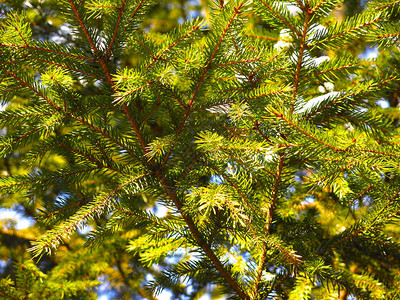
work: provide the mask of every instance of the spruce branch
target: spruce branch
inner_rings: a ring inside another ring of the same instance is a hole
[[[25,87],[26,87],[35,93],[35,94],[43,99],[53,107],[56,111],[60,111],[62,109],[56,105],[52,100],[47,97],[37,89],[25,80],[21,78],[16,74],[8,70],[3,68],[0,65],[0,69],[1,69],[7,73],[9,75],[14,78],[19,82]]]
[[[53,50],[53,49],[44,48],[43,46],[49,46],[49,44],[45,44],[43,45],[38,41],[34,41],[38,44],[36,46],[35,43],[34,43],[30,45],[26,45],[6,44],[0,43],[0,47],[9,48],[9,47],[14,48],[25,49],[43,52],[54,54],[66,57],[71,57],[71,58],[84,60],[93,61],[93,58],[84,56],[81,54],[75,54],[72,52],[80,52],[79,50],[71,48],[72,47],[63,48],[57,45],[57,47]],[[55,47],[56,45],[52,45],[52,47]]]
[[[298,36],[301,36],[301,33],[294,27],[293,26],[290,21],[289,21],[276,10],[274,6],[269,5],[267,1],[265,0],[259,0],[263,6],[265,6],[271,13],[288,27],[292,31]]]
[[[183,205],[182,203],[174,191],[170,189],[162,174],[158,170],[155,174],[161,184],[164,188],[166,192],[174,203],[180,212],[182,216],[189,228],[194,238],[197,243],[214,265],[227,282],[238,295],[243,299],[248,300],[250,299],[238,284],[232,277],[223,264],[209,246],[202,236],[197,227],[190,216],[187,215],[183,210]]]
[[[279,153],[279,160],[277,166],[276,174],[274,174],[275,180],[273,188],[272,197],[269,204],[268,213],[265,228],[266,234],[270,236],[270,228],[273,218],[276,202],[278,198],[279,194],[279,186],[283,169],[284,155],[283,153]],[[267,260],[268,243],[264,242],[261,248],[261,253],[258,264],[256,273],[256,277],[254,282],[252,295],[252,299],[258,299],[261,282],[262,272],[264,271]]]

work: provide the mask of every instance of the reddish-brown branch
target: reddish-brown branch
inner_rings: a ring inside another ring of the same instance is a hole
[[[153,57],[153,61],[145,68],[145,71],[149,69],[156,61],[160,59],[162,55],[173,47],[180,41],[194,32],[200,28],[199,26],[193,26],[192,30],[191,30],[179,38],[162,51],[160,54],[155,57],[156,56],[151,56]]]
[[[166,228],[167,228],[172,231],[175,231],[175,229],[167,225],[167,223],[163,223],[157,222],[157,221],[146,216],[144,216],[136,212],[131,210],[127,210],[122,208],[116,207],[115,210],[122,212],[131,216],[135,216],[153,223],[158,224]]]
[[[218,103],[211,105],[202,107],[198,107],[192,110],[192,112],[208,109],[215,107],[222,106],[229,104],[231,104],[235,102],[233,101],[227,101],[229,102]]]
[[[208,61],[207,65],[209,66],[212,62],[224,38],[233,21],[239,13],[239,9],[242,7],[243,3],[241,3],[238,7],[234,14],[232,16],[227,25],[224,29],[223,33],[220,38],[215,48]],[[183,121],[183,123],[185,122],[189,112],[190,108],[192,105],[194,101],[194,99],[203,81],[208,70],[208,67],[205,67],[202,76],[201,76],[193,94],[190,101],[186,116]]]
[[[267,142],[271,142],[269,138],[263,133],[259,126],[259,125],[258,121],[254,120],[251,116],[249,117],[256,129]]]
[[[0,67],[2,69],[8,74],[14,78],[18,81],[23,85],[31,90],[40,97],[42,98],[48,103],[52,106],[58,111],[59,111],[62,109],[55,104],[49,99],[37,90],[24,81],[15,74],[5,69]]]
[[[119,12],[117,20],[117,23],[114,31],[113,36],[108,47],[105,55],[108,57],[110,53],[112,47],[115,41],[116,37],[118,31],[122,16],[123,10],[125,6],[125,4],[127,0],[123,0],[123,1],[120,8],[119,7]]]
[[[384,132],[389,132],[386,129],[382,128],[379,127],[373,124],[367,122],[358,118],[343,114],[333,114],[335,115],[331,115],[330,117],[319,122],[318,123],[318,124],[322,124],[323,122],[333,118],[336,117],[342,117],[353,120],[357,121],[361,123],[363,123],[373,128],[378,129]]]
[[[270,40],[275,41],[279,41],[282,39],[268,37],[255,35],[251,34],[245,34],[245,36],[253,37],[256,38]]]
[[[399,155],[394,154],[381,151],[366,149],[353,149],[351,150],[355,152],[359,151],[362,152],[378,154],[379,156],[377,157],[382,157],[382,155],[393,157],[398,159],[399,157]]]
[[[278,114],[280,113],[273,112],[275,115],[285,121],[293,127],[298,131],[312,139],[317,142],[327,147],[332,149],[337,152],[346,151],[347,151],[328,144],[322,141],[310,134],[305,131],[289,120],[282,115],[284,114]]]
[[[78,202],[62,208],[62,209],[55,211],[43,217],[44,218],[46,219],[51,217],[62,212],[63,211],[70,209],[74,207],[79,206],[83,204],[86,204],[87,202],[87,200],[83,200]]]
[[[206,242],[202,236],[194,222],[191,217],[186,214],[183,210],[183,204],[174,192],[170,188],[163,176],[158,170],[155,174],[157,178],[164,188],[164,189],[169,197],[174,203],[178,209],[189,228],[196,242],[204,252],[227,282],[236,292],[242,299],[249,300],[249,298],[234,279],[232,277],[230,273],[226,270],[224,266],[216,255]]]
[[[359,26],[354,27],[347,30],[339,33],[330,37],[329,37],[325,40],[330,40],[342,35],[361,28],[372,24],[381,20],[382,18],[383,17],[379,17],[369,22],[366,22],[362,24]]]
[[[125,27],[123,33],[125,34],[126,31],[133,19],[139,10],[143,3],[143,1],[140,1],[138,4],[138,5],[130,18],[129,22],[128,23]]]
[[[398,197],[400,193],[399,189],[390,199],[387,195],[385,195],[388,199],[386,205],[381,208],[379,213],[377,213],[375,218],[370,222],[368,227],[362,226],[361,226],[356,230],[333,243],[326,248],[322,251],[321,250],[319,254],[323,254],[327,252],[331,249],[340,244],[352,238],[357,235],[361,232],[368,229],[373,226],[374,223],[381,217],[380,213],[384,211],[387,207],[391,205],[392,201]],[[396,212],[388,216],[390,217],[394,214],[398,213]]]
[[[144,85],[137,87],[120,97],[119,99],[115,100],[114,99],[114,103],[116,102],[120,102],[125,98],[137,91],[149,86],[154,83],[154,81],[150,81]],[[108,78],[107,82],[108,81],[112,87],[115,85],[111,80],[111,78],[107,70]]]
[[[98,52],[98,51],[91,38],[87,30],[85,25],[82,20],[72,0],[69,1],[77,19],[96,56],[97,56]],[[135,132],[143,149],[146,149],[144,140],[141,135],[139,131],[138,127],[136,123],[133,119],[128,110],[126,104],[123,104],[122,107],[131,125],[131,126]],[[114,90],[115,92],[115,83],[112,81],[110,73],[107,65],[103,58],[98,58],[97,62],[98,61],[100,65],[106,76],[107,81]],[[127,151],[130,152],[132,151]]]
[[[146,46],[139,40],[136,41],[148,52],[150,56],[154,59],[156,58]]]
[[[399,0],[395,1],[391,3],[385,4],[376,8],[375,10],[378,11],[382,10],[382,9],[392,5],[395,5],[399,3],[399,1],[397,1]]]
[[[328,178],[334,174],[335,174],[341,171],[350,169],[350,168],[358,163],[359,162],[352,162],[348,164],[339,168],[338,168],[331,172],[326,175],[319,178],[315,181],[317,183],[310,189],[312,189],[320,183],[327,178]]]
[[[287,21],[280,15],[271,7],[266,3],[262,0],[261,0],[262,4],[284,23],[287,26],[294,32],[299,36],[301,35],[299,31],[297,30]]]
[[[321,0],[311,9],[311,13],[314,14],[315,11],[323,4],[325,0]]]
[[[17,63],[21,60],[13,60],[11,61],[1,62],[0,65],[3,64],[12,64]]]
[[[89,156],[74,148],[62,142],[60,142],[60,145],[63,147],[68,149],[73,152],[83,156],[84,157],[88,160],[92,162],[98,166],[100,167],[104,167],[102,163],[98,160]]]
[[[337,68],[333,68],[317,72],[314,73],[315,75],[322,74],[334,71],[350,68],[356,66],[360,64],[363,64],[361,63],[357,63],[355,64],[351,64],[344,66],[339,67]]]
[[[354,198],[352,201],[350,201],[349,205],[353,205],[355,201],[370,191],[370,190],[374,187],[370,184],[368,188],[363,191],[358,195],[355,197]]]
[[[190,101],[188,105],[187,106],[185,113],[183,117],[180,125],[177,131],[176,135],[179,135],[183,129],[186,121],[189,116],[192,107],[194,102],[194,100],[201,85],[202,84],[210,65],[214,58],[222,42],[222,41],[226,34],[233,21],[240,12],[239,9],[243,6],[243,2],[236,8],[235,6],[235,11],[228,23],[226,27],[224,28],[223,33],[220,38],[214,50],[209,59],[206,67],[205,67],[196,87],[193,93]],[[162,165],[164,165],[167,161],[171,153],[171,149],[166,155],[165,157]]]
[[[27,45],[28,47],[28,44],[24,37],[22,35],[18,28],[15,26],[14,25],[14,29],[18,32],[19,37],[20,36],[23,41],[26,47]]]
[[[173,98],[178,102],[180,106],[184,108],[186,107],[184,103],[178,98],[178,96],[173,93],[172,90],[168,90],[168,91],[172,97]],[[160,88],[164,88],[163,87],[162,85],[156,85],[159,86]]]
[[[321,112],[326,109],[340,101],[347,98],[352,96],[356,94],[358,92],[351,92],[353,93],[342,95],[344,96],[340,97],[333,101],[319,108],[312,113],[306,117],[306,120],[308,120],[312,117],[316,115],[317,113]],[[367,88],[370,87],[369,85]]]
[[[17,298],[11,295],[4,292],[5,291],[0,291],[0,296],[3,295],[10,299],[17,300],[21,300],[21,298]]]
[[[267,96],[274,95],[286,92],[287,90],[285,89],[281,89],[283,90],[274,91],[267,93],[256,95],[252,97],[244,99],[247,101],[247,100],[251,100],[257,98]]]
[[[276,72],[278,72],[286,69],[286,67],[281,67],[277,69],[276,69],[264,74],[265,75],[258,77],[260,78],[257,78],[256,82],[262,81],[265,78]]]
[[[37,60],[43,62],[48,63],[52,65],[58,66],[69,70],[83,74],[94,78],[99,78],[99,77],[93,74],[88,73],[82,70],[78,69],[62,64],[51,61],[46,60],[38,58],[34,56],[29,56],[30,59]]]
[[[154,108],[140,121],[139,120],[138,126],[140,126],[140,124],[144,122],[148,117],[150,117],[153,112],[160,106],[161,102],[158,94],[154,91],[154,95],[155,94],[157,98],[157,102]]]
[[[1,116],[0,119],[0,120],[3,119],[17,118],[21,118],[22,116],[22,118],[26,117],[37,116],[50,115],[53,113],[36,113],[32,114],[16,115]]]
[[[98,54],[98,50],[91,37],[80,15],[73,1],[74,0],[69,0],[69,2],[77,20],[80,26],[90,45],[96,57]]]
[[[346,94],[339,98],[329,103],[328,103],[322,107],[319,108],[311,114],[307,116],[307,120],[311,118],[311,117],[324,110],[340,101],[344,99],[352,96],[357,94],[357,91],[355,91],[349,94]],[[353,101],[353,105],[357,103],[366,95],[371,92],[373,91],[369,90]],[[387,83],[391,80],[395,78],[394,76],[390,76],[389,78],[379,84],[377,87],[378,88]],[[365,89],[368,90],[373,84],[374,83],[370,83]]]
[[[88,60],[93,61],[93,59],[91,58],[64,52],[57,51],[51,50],[45,48],[41,48],[34,46],[30,46],[28,45],[24,46],[12,44],[1,44],[0,42],[0,47],[15,47],[23,49],[27,49],[31,50],[42,51],[54,54],[57,54],[74,58],[78,58],[84,60]]]
[[[10,145],[14,144],[25,137],[38,131],[44,128],[42,127],[44,126],[37,128],[31,131],[27,132],[24,134],[14,139],[10,142],[7,143]]]
[[[218,68],[224,66],[236,64],[247,63],[251,62],[258,61],[261,59],[259,58],[255,58],[253,59],[249,59],[245,60],[235,61],[225,63],[214,66],[214,68]]]
[[[81,123],[89,127],[95,131],[99,133],[107,138],[111,141],[119,146],[123,149],[128,153],[132,155],[134,155],[134,153],[129,149],[127,147],[120,143],[111,136],[108,133],[88,122],[83,119],[75,117],[71,115],[71,119],[72,118]]]
[[[20,85],[18,86],[13,88],[5,91],[3,92],[4,94],[14,91],[12,90],[16,90],[22,87],[24,87],[24,85]]]
[[[177,183],[178,183],[183,180],[194,164],[200,157],[206,153],[207,152],[202,152],[198,154],[197,154],[190,163],[188,167],[185,170],[177,181]]]

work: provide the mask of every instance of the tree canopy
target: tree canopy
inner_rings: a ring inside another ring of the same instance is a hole
[[[376,1],[298,0],[292,2],[265,0],[202,1],[96,0],[6,1],[0,4],[0,100],[4,108],[0,111],[1,206],[19,211],[35,224],[19,231],[12,222],[2,224],[0,255],[0,297],[7,299],[97,299],[102,287],[108,284],[109,297],[121,299],[157,299],[164,290],[176,299],[198,299],[203,295],[233,299],[400,299],[400,246],[399,242],[400,184],[399,169],[400,138],[399,123],[400,2],[391,0]]]

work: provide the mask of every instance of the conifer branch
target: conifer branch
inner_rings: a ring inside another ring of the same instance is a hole
[[[304,23],[303,32],[300,38],[299,53],[297,58],[297,62],[296,69],[294,76],[293,93],[293,97],[291,101],[291,107],[290,109],[292,113],[294,110],[294,101],[297,95],[298,87],[300,78],[300,74],[302,67],[304,51],[306,47],[306,40],[309,23],[311,16],[309,11],[308,3],[306,3],[305,19]]]
[[[102,162],[95,158],[91,157],[80,151],[62,142],[60,144],[61,146],[66,148],[79,155],[83,156],[83,157],[97,165],[99,168],[103,168],[111,170],[115,172],[116,173],[123,174],[122,172],[114,168],[112,168],[109,166],[104,165]]]
[[[225,27],[221,36],[217,43],[217,44],[207,62],[207,66],[205,67],[196,87],[193,93],[186,112],[181,124],[181,126],[178,130],[178,134],[179,134],[189,114],[191,106],[192,106],[197,93],[204,79],[209,68],[208,66],[210,66],[223,40],[234,20],[240,13],[240,9],[243,5],[243,3],[240,3],[237,8],[235,6],[235,11],[234,13],[228,22],[227,26]]]
[[[93,58],[83,56],[74,54],[67,52],[63,52],[55,50],[53,50],[45,48],[41,48],[36,46],[28,45],[6,44],[4,44],[0,43],[0,47],[5,47],[3,48],[11,47],[23,49],[33,50],[38,51],[61,55],[67,57],[68,57],[85,60],[93,61]]]
[[[253,62],[258,61],[261,59],[259,58],[255,58],[251,59],[235,61],[232,61],[225,63],[220,64],[215,66],[214,68],[217,68],[230,65],[240,64],[249,63]]]
[[[247,199],[247,198],[238,186],[224,174],[222,173],[219,175],[225,179],[229,184],[231,186],[235,189],[244,201],[245,201],[249,208],[251,208],[253,212],[257,212],[256,211],[254,207],[251,203],[249,199]],[[200,163],[203,164],[203,165],[215,171],[218,175],[219,171],[212,166],[207,164],[203,162]],[[254,232],[254,230],[250,223],[248,223],[249,228]]]
[[[33,242],[33,247],[28,250],[34,252],[37,257],[43,249],[48,252],[52,249],[51,248],[60,243],[60,241],[66,234],[70,235],[77,226],[97,212],[102,211],[116,194],[127,185],[149,175],[146,173],[133,178],[128,181],[120,185],[116,188],[107,194],[104,198],[100,197],[99,201],[94,201],[87,209],[83,209],[80,214],[77,214],[73,216],[56,230],[52,230],[43,236],[42,236],[40,240],[34,243]]]
[[[185,221],[188,225],[196,241],[213,263],[221,274],[242,299],[248,299],[248,297],[237,284],[214,253],[208,246],[202,237],[195,224],[191,218],[182,211],[183,206],[176,194],[170,190],[159,170],[154,173],[173,202],[180,212]],[[129,120],[132,126],[144,152],[148,152],[146,143],[143,138],[137,126],[130,115],[125,104],[123,104],[123,109]],[[107,67],[103,60],[99,59],[102,67],[106,74],[108,81],[113,88],[114,84],[112,81]],[[177,135],[183,128],[184,120],[186,120],[196,92],[196,90],[188,107],[188,109],[181,126],[178,130]],[[211,56],[210,63],[215,54],[221,41],[221,39],[217,47]],[[230,25],[234,18],[238,12],[237,9],[229,24]],[[202,78],[204,78],[206,70],[205,68]],[[224,32],[225,35],[229,25]],[[166,156],[167,158],[170,154],[170,151]]]
[[[375,8],[377,10],[382,10],[390,6],[396,5],[396,4],[400,3],[400,1],[398,0],[394,1],[393,2],[382,5]]]
[[[207,64],[203,71],[203,72],[199,79],[191,98],[189,103],[186,107],[186,110],[180,125],[176,133],[177,137],[180,134],[184,127],[186,121],[191,111],[196,95],[200,88],[202,84],[208,70],[223,40],[234,20],[240,13],[240,8],[244,5],[241,2],[238,6],[234,8],[234,12],[227,25],[223,30],[223,32],[217,43],[217,44],[207,62]],[[165,164],[171,153],[171,149],[165,156],[163,165]]]
[[[120,24],[124,8],[127,0],[123,0],[120,7],[118,9],[119,11],[117,19],[117,24],[116,24],[114,32],[108,47],[105,54],[106,57],[109,57],[110,53],[111,50],[116,38]]]
[[[0,291],[0,295],[3,295],[11,299],[16,300],[21,300],[21,298],[18,298],[11,295],[3,291]]]
[[[350,206],[354,204],[354,203],[357,199],[361,199],[361,197],[368,193],[373,187],[372,184],[369,184],[368,188],[364,190],[355,197],[354,198],[349,204]]]
[[[279,193],[279,184],[281,180],[281,176],[283,168],[284,155],[281,152],[279,155],[279,159],[277,167],[277,171],[275,175],[275,182],[273,188],[272,196],[269,205],[268,214],[265,227],[266,234],[269,235],[270,233],[270,226],[272,222],[274,212],[276,203]],[[252,297],[253,300],[258,299],[259,292],[261,281],[262,273],[265,268],[266,260],[267,258],[268,244],[264,242],[262,246],[261,257],[260,255],[258,266],[257,265],[256,277],[253,288]]]
[[[15,74],[11,72],[6,69],[0,67],[0,69],[4,70],[7,74],[11,76],[21,83],[22,85],[28,88],[34,92],[37,95],[43,99],[51,105],[54,109],[58,111],[63,110],[55,104],[48,98],[41,93],[36,89],[23,80]]]
[[[192,167],[199,158],[203,155],[207,153],[208,152],[200,152],[192,159],[190,163],[182,173],[178,180],[177,179],[177,183],[181,182],[186,176],[189,171],[190,171]],[[191,151],[189,147],[187,145],[186,148],[190,151]]]
[[[4,93],[5,94],[9,93],[15,90],[17,90],[23,87],[24,87],[24,85],[21,85],[17,86],[8,90],[5,90]]]
[[[70,66],[63,64],[51,61],[32,56],[29,56],[28,58],[46,63],[66,69],[79,73],[95,78],[100,78],[99,76],[85,72],[84,70],[74,68]]]
[[[342,117],[351,120],[361,123],[363,123],[375,129],[379,130],[383,132],[388,133],[388,131],[384,128],[378,126],[370,122],[368,122],[359,118],[352,116],[344,114],[342,114],[338,113],[340,114],[335,114],[330,116],[328,119],[324,120],[325,121],[329,120],[329,119],[337,117]],[[320,125],[323,122],[319,122]]]
[[[10,141],[9,141],[5,144],[1,145],[5,148],[4,149],[8,146],[15,144],[22,139],[39,131],[45,127],[40,127],[25,133],[19,136],[18,136]]]
[[[322,141],[310,134],[305,131],[295,124],[285,117],[284,117],[282,113],[278,113],[274,111],[273,113],[279,118],[285,121],[297,130],[306,136],[319,143],[337,152],[347,151],[347,149],[345,150],[338,148],[332,145],[326,143]]]
[[[160,60],[163,55],[177,44],[182,40],[194,32],[200,29],[200,25],[195,25],[197,26],[193,26],[191,30],[180,37],[175,41],[163,50],[159,55],[155,56],[154,55],[150,53],[153,59],[150,63],[145,69],[146,72],[156,61]],[[144,46],[143,44],[140,45]]]
[[[231,275],[225,268],[221,262],[206,242],[192,219],[192,218],[183,211],[183,205],[181,201],[176,194],[170,187],[165,180],[159,169],[154,172],[155,175],[163,187],[165,191],[179,211],[182,217],[188,226],[195,240],[200,247],[204,251],[207,256],[213,263],[222,276],[226,279],[227,283],[231,286],[242,299],[249,300],[249,298],[244,292]],[[148,152],[147,147],[144,143],[142,147],[146,154]],[[139,130],[136,134],[140,135]]]
[[[325,4],[323,3],[327,1],[325,0],[321,0],[310,10],[310,14],[313,15],[316,10],[323,4]],[[297,3],[301,3],[300,1],[296,1]]]
[[[24,185],[35,183],[42,181],[49,181],[63,178],[76,175],[78,174],[90,172],[96,170],[96,168],[89,168],[85,169],[72,172],[67,173],[63,173],[49,177],[46,178],[40,177],[31,180],[19,182],[13,182],[4,184],[0,184],[0,189],[6,188],[7,187],[11,187],[15,186]]]
[[[253,96],[245,99],[246,101],[251,100],[262,97],[268,96],[281,94],[287,92],[287,89],[286,88],[284,89],[273,91],[266,93],[256,94]]]
[[[307,121],[308,120],[317,114],[322,112],[328,108],[336,104],[342,100],[358,95],[361,92],[357,90],[353,90],[355,91],[345,94],[342,95],[344,96],[339,97],[333,101],[326,104],[318,108],[313,112],[306,117]],[[394,76],[390,76],[385,80],[379,83],[377,87],[374,89],[372,89],[375,83],[371,82],[366,86],[364,87],[365,93],[363,93],[357,98],[352,101],[353,106],[354,105],[361,101],[365,96],[391,81],[395,78]],[[329,115],[327,118],[323,118],[318,124],[322,124],[326,119],[330,117]]]
[[[119,146],[123,149],[128,153],[132,155],[134,155],[135,154],[131,150],[121,143],[114,138],[105,131],[95,126],[89,122],[84,120],[83,118],[74,117],[72,114],[71,117],[72,118],[81,123],[85,125],[94,130],[94,131],[99,133],[111,141]]]
[[[283,17],[275,10],[263,0],[260,0],[263,5],[270,11],[280,20],[289,28],[295,33],[299,36],[301,36],[301,33],[295,28]]]
[[[156,94],[157,102],[153,109],[147,114],[138,122],[138,123],[139,128],[141,124],[152,115],[155,111],[161,104],[160,98],[158,94],[154,91],[155,96]]]
[[[276,41],[278,41],[276,42],[280,41],[282,40],[278,38],[266,37],[268,36],[263,36],[252,34],[246,34],[245,36],[256,38],[261,39]]]
[[[399,190],[390,198],[386,195],[385,195],[388,199],[385,205],[380,208],[379,212],[375,212],[375,217],[371,221],[365,220],[361,220],[361,222],[356,223],[353,230],[351,230],[348,234],[342,235],[342,237],[338,239],[327,247],[318,249],[317,254],[322,255],[326,253],[337,246],[353,238],[362,232],[370,231],[374,224],[379,219],[381,222],[382,214],[391,205],[392,201],[396,199],[400,194],[400,190]],[[385,218],[391,218],[396,213],[393,213]],[[398,210],[395,212],[397,213],[400,211]]]
[[[75,203],[68,206],[63,207],[63,208],[53,212],[44,216],[43,215],[43,219],[47,219],[62,212],[70,209],[74,207],[83,205],[84,204],[88,203],[88,199],[87,201],[86,199]]]
[[[381,16],[377,16],[377,17],[371,20],[372,21],[367,21],[362,24],[358,26],[355,26],[349,29],[336,34],[328,37],[325,39],[328,40],[334,39],[342,35],[344,35],[362,28],[373,24],[378,22],[383,19],[382,18]]]
[[[82,19],[73,0],[68,0],[76,18],[82,30],[94,53],[95,57],[98,57],[98,50],[91,37],[87,29],[85,24]]]
[[[232,277],[230,273],[226,270],[224,266],[219,259],[212,250],[202,236],[197,227],[190,216],[187,215],[183,210],[183,204],[174,192],[170,189],[163,176],[159,171],[156,171],[155,174],[159,181],[170,198],[178,209],[181,215],[185,221],[189,228],[196,242],[204,252],[227,282],[238,295],[240,297],[245,300],[249,300],[250,299],[238,284]]]
[[[123,213],[128,215],[137,217],[152,223],[159,225],[161,225],[171,231],[175,230],[174,229],[164,223],[159,222],[157,219],[153,219],[146,216],[138,213],[135,211],[124,209],[117,207],[114,209],[117,211],[123,212]]]
[[[124,35],[126,31],[130,25],[133,19],[138,12],[139,10],[143,4],[143,0],[141,0],[138,4],[135,10],[131,16],[129,21],[127,25],[124,28],[123,33]]]
[[[142,137],[138,128],[138,126],[133,119],[126,105],[122,103],[122,108],[138,138],[141,145],[144,150],[146,147],[146,145],[143,138]],[[98,51],[93,42],[87,31],[87,30],[80,17],[75,7],[73,4],[72,0],[69,0],[71,4],[73,7],[75,14],[93,50],[97,57],[97,54]],[[115,83],[112,81],[110,72],[106,63],[103,58],[99,57],[97,60],[105,73],[107,80],[111,87],[115,92]]]

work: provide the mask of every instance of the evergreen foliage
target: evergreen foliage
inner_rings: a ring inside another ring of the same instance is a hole
[[[61,18],[64,29],[35,22],[33,13],[47,15],[38,2],[32,1],[37,10],[12,9],[27,3],[2,4],[0,43],[0,99],[6,107],[0,114],[4,134],[0,138],[0,152],[5,170],[0,180],[3,206],[21,204],[38,222],[37,237],[24,236],[32,257],[15,263],[14,273],[0,281],[0,296],[7,299],[56,299],[95,298],[94,288],[103,274],[125,294],[154,300],[164,289],[181,299],[198,299],[204,292],[239,299],[400,299],[400,252],[398,222],[400,207],[398,104],[399,94],[399,1],[371,0],[355,14],[340,18],[338,12],[343,3],[335,0],[301,0],[290,3],[272,0],[253,0],[211,1],[205,18],[190,18],[178,25],[161,29],[147,18],[163,4],[148,0],[64,0],[42,4]],[[358,54],[366,46],[379,46],[380,54],[376,59],[364,59]],[[42,36],[42,31],[58,33],[58,39]],[[53,261],[57,266],[46,269],[40,262]],[[78,233],[87,225],[93,229],[88,235]],[[391,106],[384,109],[378,104],[385,101]]]

